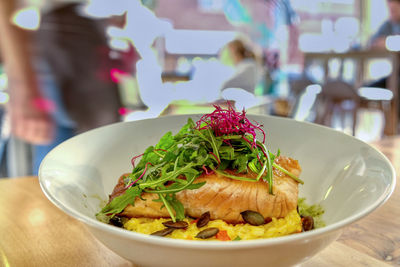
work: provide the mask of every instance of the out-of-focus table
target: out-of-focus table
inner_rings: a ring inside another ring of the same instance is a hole
[[[107,248],[94,238],[82,223],[65,214],[48,201],[41,190],[36,177],[24,177],[12,179],[0,179],[0,266],[130,266],[134,266]],[[381,266],[400,265],[400,186],[397,186],[392,196],[386,204],[365,218],[346,228],[341,237],[322,252],[302,265],[307,267],[314,266]],[[400,174],[400,136],[386,139],[373,144],[391,160],[395,167],[397,174]]]

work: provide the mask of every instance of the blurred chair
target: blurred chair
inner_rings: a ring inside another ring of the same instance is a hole
[[[341,53],[306,53],[304,65],[305,72],[312,74],[312,77],[316,78],[326,85],[333,79],[349,82],[343,87],[347,87],[351,84],[353,89],[352,90],[357,93],[360,106],[367,107],[373,106],[373,107],[383,111],[385,116],[385,127],[384,131],[386,135],[393,135],[397,133],[399,103],[398,98],[392,96],[397,94],[399,81],[398,72],[400,65],[400,59],[397,52],[393,52],[376,50],[371,50],[367,51],[352,51]],[[373,88],[366,90],[362,88],[366,81],[366,76],[368,64],[372,59],[385,59],[390,60],[392,67],[392,72],[388,80],[388,90],[382,91],[381,88]],[[316,66],[319,68],[314,68]]]
[[[332,120],[335,113],[339,116],[343,130],[345,127],[345,122],[346,114],[350,113],[352,118],[351,129],[352,127],[352,135],[355,135],[355,132],[357,120],[357,113],[360,107],[361,99],[354,87],[350,84],[346,82],[339,80],[334,80],[328,81],[322,86],[322,91],[319,95],[318,100],[318,104],[317,115],[315,122],[321,124],[328,126],[332,126]]]
[[[380,109],[384,113],[386,117],[390,111],[390,103],[392,100],[394,96],[392,91],[388,89],[375,87],[362,87],[357,90],[358,95],[361,97],[361,106],[369,108],[370,107]]]
[[[299,106],[300,102],[300,98],[303,94],[308,86],[309,86],[315,83],[310,79],[304,75],[299,76],[301,77],[291,78],[289,79],[289,83],[290,91],[289,98],[291,103],[291,107],[289,116],[292,117],[296,114],[300,107]]]
[[[357,114],[360,108],[371,108],[379,110],[385,115],[390,112],[390,102],[393,98],[393,94],[390,90],[386,89],[367,87],[362,87],[357,90],[354,86],[341,80],[329,80],[323,85],[322,90],[318,98],[319,104],[318,102],[317,118],[314,122],[328,126],[332,126],[332,119],[335,112],[339,116],[342,128],[345,129],[345,122],[346,114],[350,113],[352,118],[351,127],[352,131],[352,135],[355,135],[357,123]]]
[[[291,97],[295,98],[295,99],[299,97],[304,91],[308,86],[314,84],[314,82],[310,79],[304,75],[303,75],[299,78],[294,78],[289,80],[290,92]]]

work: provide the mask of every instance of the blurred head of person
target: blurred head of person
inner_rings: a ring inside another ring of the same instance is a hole
[[[390,20],[393,22],[400,23],[400,0],[387,0],[388,4]]]
[[[229,42],[227,46],[233,61],[235,65],[245,59],[255,59],[255,56],[253,52],[240,40],[234,40],[230,42]]]

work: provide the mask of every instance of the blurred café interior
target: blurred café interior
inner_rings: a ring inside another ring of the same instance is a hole
[[[111,82],[118,92],[118,105],[113,105],[120,121],[131,121],[176,114],[205,113],[213,110],[213,104],[232,105],[238,110],[246,109],[247,113],[273,115],[321,124],[346,133],[369,143],[399,133],[399,100],[400,1],[392,0],[123,0],[58,1],[51,7],[44,3],[53,1],[27,0],[17,2],[9,13],[0,10],[10,25],[3,25],[3,30],[9,27],[28,36],[49,54],[42,57],[30,51],[30,65],[41,65],[35,68],[37,81],[45,77],[46,82],[38,82],[41,91],[58,90],[60,100],[95,107],[95,112],[100,113],[108,105],[104,98],[96,102],[102,92],[94,89],[97,85],[85,84],[90,88],[85,97],[72,98],[62,91],[66,88],[57,82],[72,73],[70,88],[96,78],[102,83]],[[19,94],[18,82],[11,81],[17,76],[8,66],[15,65],[6,41],[1,42],[0,69],[1,136],[0,145],[0,177],[16,177],[32,174],[33,157],[36,145],[13,133],[13,120],[14,96]],[[95,47],[93,31],[76,33],[91,21],[101,22],[105,46]],[[44,112],[57,113],[61,108],[50,94],[43,93],[36,106]],[[102,59],[88,65],[92,53],[83,51],[101,51]],[[84,17],[83,21],[67,18],[72,6],[74,16]],[[46,42],[59,42],[57,49],[52,50]],[[102,72],[86,71],[100,65],[104,67]],[[64,39],[54,33],[59,27]],[[98,125],[78,129],[79,133]],[[65,57],[63,48],[71,51]],[[74,55],[82,60],[73,62]],[[80,35],[70,40],[66,36]],[[2,40],[10,37],[1,33]]]

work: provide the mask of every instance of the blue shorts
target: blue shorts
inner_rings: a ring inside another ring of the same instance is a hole
[[[45,61],[39,60],[35,63],[35,70],[41,92],[43,97],[53,102],[55,108],[51,115],[55,125],[54,139],[49,145],[34,145],[33,148],[32,171],[34,175],[38,174],[39,167],[41,162],[48,152],[64,141],[72,137],[75,133],[76,123],[69,117],[63,104],[59,86],[58,86],[49,66]]]

